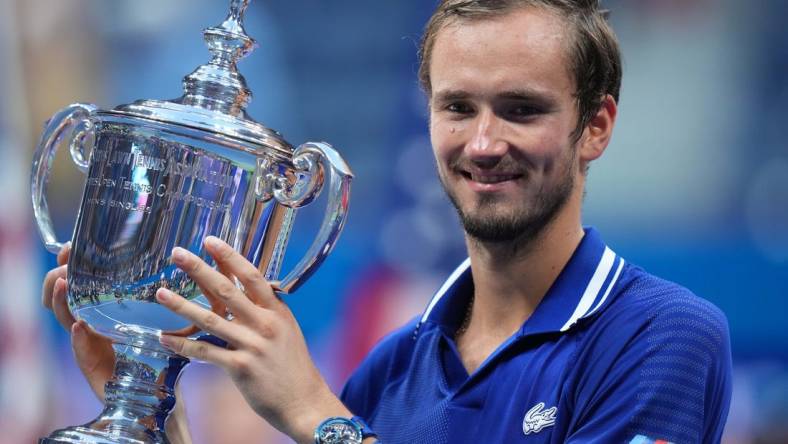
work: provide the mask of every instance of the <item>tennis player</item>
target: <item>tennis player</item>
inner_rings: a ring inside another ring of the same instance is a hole
[[[204,246],[219,265],[237,277],[247,292],[241,292],[230,280],[184,249],[173,250],[173,261],[198,283],[206,295],[223,300],[236,317],[228,321],[163,288],[157,294],[158,302],[231,344],[228,349],[165,334],[162,344],[183,355],[211,362],[226,370],[257,414],[299,443],[593,443],[717,443],[721,438],[731,396],[731,359],[727,320],[717,308],[676,284],[655,277],[616,254],[595,229],[581,225],[581,207],[590,164],[604,154],[615,125],[622,73],[618,41],[596,0],[442,0],[428,24],[422,41],[420,79],[428,98],[430,133],[439,176],[464,228],[468,257],[447,279],[420,316],[384,339],[353,374],[339,398],[331,392],[312,362],[295,318],[255,268],[221,240],[208,237]],[[77,360],[99,397],[113,365],[107,342],[73,320],[65,307],[64,267],[47,275],[43,298],[71,333]],[[176,410],[168,427],[173,441],[189,442],[182,411]]]

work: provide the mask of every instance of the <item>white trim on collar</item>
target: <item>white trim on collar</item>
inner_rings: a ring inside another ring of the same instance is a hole
[[[624,265],[624,258],[619,258],[618,265],[608,285],[603,288],[605,282],[616,264],[617,255],[608,247],[606,247],[595,271],[590,280],[573,313],[560,329],[562,332],[566,331],[580,319],[596,312],[606,300],[619,277]],[[432,298],[420,320],[420,324],[426,321],[437,304],[462,275],[470,268],[470,258],[467,258],[455,269]]]
[[[460,264],[452,273],[432,298],[419,323],[425,322],[433,309],[438,302],[458,279],[470,266],[470,258],[468,258]]]
[[[593,309],[589,311],[602,290],[603,285],[612,270],[617,255],[609,248],[606,246],[604,252],[599,262],[595,271],[573,313],[570,317],[560,329],[563,332],[567,330],[581,318],[595,311],[602,303],[609,293],[616,281],[623,265],[622,259],[615,275],[607,287],[603,297]]]
[[[620,258],[619,264],[615,273],[603,296],[596,305],[595,305],[593,309],[586,313],[583,317],[589,316],[595,312],[604,303],[618,279],[621,272],[623,268],[625,262],[623,258]]]

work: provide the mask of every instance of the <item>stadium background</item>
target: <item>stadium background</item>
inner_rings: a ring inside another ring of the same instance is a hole
[[[611,147],[591,169],[584,221],[599,228],[608,243],[622,256],[658,275],[679,282],[718,305],[729,318],[734,356],[734,393],[724,443],[788,443],[788,229],[788,37],[785,25],[788,3],[782,0],[612,0],[606,2],[623,46],[625,70],[620,117]],[[238,65],[255,95],[249,109],[255,119],[282,132],[291,143],[323,139],[338,147],[356,173],[349,221],[334,253],[309,283],[288,300],[299,318],[318,364],[336,389],[366,351],[382,334],[419,312],[442,278],[461,261],[464,249],[455,218],[435,178],[426,129],[424,101],[416,81],[416,45],[434,1],[282,0],[252,2],[245,27],[261,46]],[[28,182],[31,155],[43,121],[69,102],[93,102],[106,109],[141,98],[171,98],[181,95],[180,79],[209,57],[199,31],[222,20],[228,2],[216,0],[0,0],[0,395],[0,443],[30,442],[55,428],[85,422],[100,410],[73,363],[67,336],[39,303],[39,288],[44,272],[55,264],[34,233]],[[285,442],[257,419],[219,370],[195,363],[186,369],[182,385],[196,444]],[[84,180],[61,149],[50,188],[50,205],[61,239],[70,237]],[[306,249],[322,212],[322,200],[300,213],[291,244],[290,265]]]

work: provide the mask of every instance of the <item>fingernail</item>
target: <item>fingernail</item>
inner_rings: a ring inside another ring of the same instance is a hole
[[[221,247],[223,243],[220,239],[214,236],[209,236],[204,239],[204,244],[209,247],[216,248]]]
[[[71,331],[72,336],[76,336],[82,334],[84,330],[82,328],[79,322],[74,322],[76,323],[72,324]]]
[[[175,247],[174,249],[173,247],[172,253],[171,253],[173,261],[178,262],[183,262],[185,261],[187,257],[187,253],[186,252],[183,248],[179,247]]]
[[[166,302],[170,300],[171,298],[171,292],[168,290],[164,288],[159,288],[156,293],[156,297],[159,302]]]

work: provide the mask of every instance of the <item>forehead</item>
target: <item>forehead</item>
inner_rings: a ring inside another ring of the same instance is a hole
[[[432,51],[430,63],[430,80],[433,94],[443,90],[460,90],[469,92],[490,93],[497,91],[525,89],[547,93],[572,95],[574,89],[569,67],[569,39],[567,22],[554,11],[537,7],[526,7],[498,16],[486,18],[459,18],[451,22],[438,31]]]

